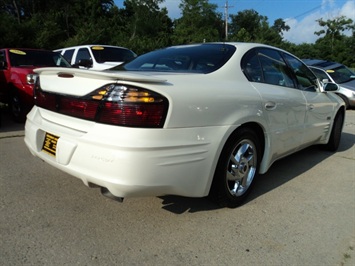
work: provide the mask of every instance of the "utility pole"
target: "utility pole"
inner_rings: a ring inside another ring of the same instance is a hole
[[[232,7],[234,6],[229,6],[228,4],[228,0],[227,0],[225,6],[225,13],[224,11],[225,15],[224,13],[225,19],[225,38],[227,42],[228,38],[228,15],[229,17],[228,13],[228,9],[231,7]]]

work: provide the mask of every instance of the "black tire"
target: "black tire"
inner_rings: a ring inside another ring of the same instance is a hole
[[[327,150],[333,152],[337,150],[339,146],[341,138],[342,130],[344,119],[344,115],[340,110],[335,117],[330,137],[328,143],[324,145],[325,150]]]
[[[20,98],[18,93],[14,91],[14,92],[11,93],[10,104],[10,111],[13,118],[15,122],[22,123],[24,122],[26,118],[26,114],[24,106],[23,106]]]
[[[241,205],[251,191],[255,179],[258,174],[260,162],[260,145],[257,134],[248,128],[241,128],[234,132],[227,141],[221,153],[215,172],[209,195],[210,198],[222,207],[227,207],[234,208]]]

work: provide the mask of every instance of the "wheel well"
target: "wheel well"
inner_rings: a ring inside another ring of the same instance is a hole
[[[14,84],[10,83],[8,87],[9,100],[10,98],[11,100],[12,95],[20,93],[19,92],[19,90]]]
[[[257,123],[253,122],[249,122],[244,124],[240,127],[247,128],[248,128],[254,131],[257,135],[259,139],[261,147],[260,147],[262,152],[261,156],[260,161],[262,161],[265,149],[265,137],[263,128]]]
[[[334,93],[339,97],[345,102],[346,108],[348,108],[349,104],[349,102],[346,96],[340,93]]]

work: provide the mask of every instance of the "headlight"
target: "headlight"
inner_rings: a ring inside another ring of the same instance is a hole
[[[36,81],[38,77],[38,74],[28,74],[27,77],[27,83],[32,85],[35,84]]]

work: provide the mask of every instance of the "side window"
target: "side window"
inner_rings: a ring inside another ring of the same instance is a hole
[[[80,48],[77,55],[75,62],[75,64],[79,63],[79,61],[84,59],[89,60],[91,60],[91,57],[88,49],[86,48]]]
[[[293,81],[292,76],[285,62],[279,52],[275,50],[269,49],[259,49],[258,56],[261,63],[264,78],[264,82],[269,84],[295,88],[295,85]]]
[[[292,69],[297,79],[299,89],[309,91],[318,91],[318,83],[317,78],[313,72],[303,63],[299,60],[292,56],[288,54],[284,54],[284,56],[286,60]]]
[[[74,52],[74,49],[68,49],[70,50],[66,50],[63,55],[63,56],[67,61],[71,63]]]
[[[329,78],[326,73],[322,70],[314,68],[311,68],[311,69],[313,72],[317,77],[320,81],[322,81],[326,79],[329,81],[330,81]]]
[[[255,49],[246,54],[243,58],[242,61],[242,69],[249,81],[254,82],[263,82],[263,79],[261,66]]]
[[[243,57],[242,62],[242,68],[244,73],[250,82],[258,82],[287,87],[294,88],[296,87],[289,69],[284,60],[278,51],[266,48],[258,48],[250,51]]]

